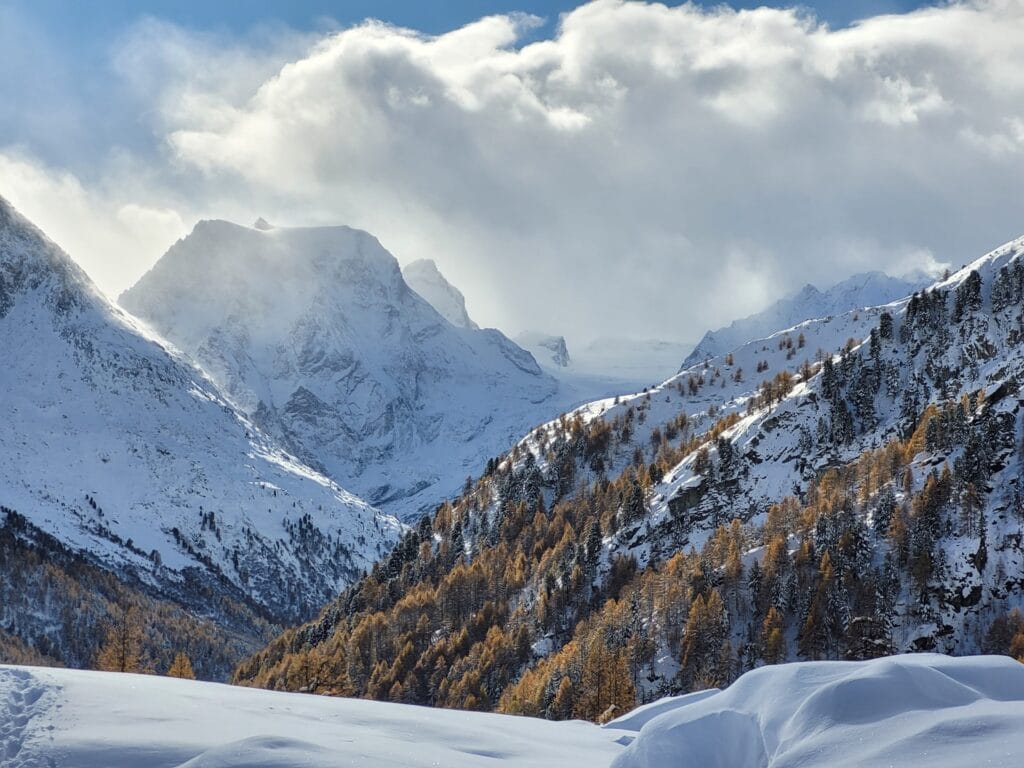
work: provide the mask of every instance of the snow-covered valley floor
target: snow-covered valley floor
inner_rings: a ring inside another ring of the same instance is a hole
[[[725,691],[699,693],[646,705],[602,728],[585,722],[559,722],[265,691],[155,677],[0,665],[0,763],[6,768],[336,768],[341,766],[466,768],[498,765],[571,768],[662,768],[690,766],[705,768],[777,768],[781,766],[898,766],[902,767],[1024,766],[1024,666],[1004,657],[952,658],[922,654],[865,662],[799,663],[766,668],[747,674]]]
[[[622,734],[580,722],[567,723],[260,690],[150,676],[22,667],[0,667],[0,764],[5,768],[264,768],[416,767],[465,768],[480,766],[607,766],[622,748],[614,740]]]

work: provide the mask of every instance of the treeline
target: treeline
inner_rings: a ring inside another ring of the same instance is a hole
[[[0,663],[27,663],[85,668],[113,669],[167,674],[179,653],[188,658],[197,678],[225,681],[238,660],[262,645],[277,629],[251,608],[212,588],[190,583],[188,593],[202,596],[202,603],[188,609],[140,584],[133,584],[129,573],[120,577],[78,555],[32,525],[14,510],[0,508]],[[200,617],[211,612],[224,617],[222,623]],[[119,643],[120,662],[112,661],[112,649]],[[112,636],[120,629],[121,635],[117,642]]]

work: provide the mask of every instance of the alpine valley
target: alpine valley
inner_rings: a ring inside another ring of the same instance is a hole
[[[923,288],[876,275],[851,279],[826,294],[809,290],[704,339],[679,372],[658,385],[578,403],[621,377],[573,378],[566,340],[535,333],[518,337],[542,359],[470,318],[462,295],[430,261],[400,265],[370,234],[344,227],[285,228],[202,221],[113,306],[61,250],[6,203],[0,203],[0,379],[7,420],[0,434],[0,661],[89,668],[119,657],[123,670],[164,672],[187,653],[199,677],[254,688],[379,699],[381,721],[453,727],[445,718],[392,706],[397,703],[610,723],[607,729],[576,728],[569,743],[617,765],[652,766],[681,750],[708,764],[729,764],[716,743],[701,739],[708,721],[743,733],[727,756],[757,764],[819,748],[810,736],[820,717],[845,718],[837,697],[860,685],[873,697],[907,694],[876,720],[893,735],[879,750],[916,757],[916,737],[895,726],[908,711],[928,711],[954,729],[959,707],[990,708],[1011,729],[1015,695],[1002,683],[1019,669],[1007,660],[868,660],[899,653],[1024,655],[1024,488],[1024,353],[1024,239],[1013,241]],[[155,696],[193,696],[207,710],[230,700],[230,745],[199,728],[194,743],[163,742],[168,765],[275,765],[338,748],[310,729],[303,739],[251,735],[249,712],[288,703],[278,694],[145,683]],[[119,683],[72,674],[0,669],[0,698],[8,710],[51,721],[61,696],[81,702],[122,697]],[[531,753],[517,720],[494,717],[492,741],[453,750],[469,760]],[[308,703],[301,718],[359,718],[360,706]],[[106,755],[84,732],[62,734],[67,754]],[[384,755],[389,743],[375,720],[365,749]],[[95,726],[125,744],[120,724],[104,720]],[[0,734],[21,754],[26,730]],[[799,691],[784,702],[769,692],[779,685]],[[439,737],[430,754],[447,754],[454,742]],[[832,659],[859,663],[761,667]],[[787,729],[807,736],[791,744],[779,735]]]
[[[728,685],[749,669],[785,661],[872,658],[900,652],[993,653],[1024,657],[1022,447],[1021,377],[1024,373],[1024,238],[1007,244],[903,299],[810,319],[702,360],[648,391],[587,403],[528,433],[451,502],[410,529],[392,553],[324,609],[318,619],[286,632],[237,668],[237,684],[555,718],[599,719],[667,695]]]
[[[0,768],[1021,768],[1024,760],[1024,0],[767,1],[556,0],[431,2],[0,1]]]

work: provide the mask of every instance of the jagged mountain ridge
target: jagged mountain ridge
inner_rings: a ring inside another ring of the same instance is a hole
[[[633,442],[643,444],[674,415],[686,412],[696,432],[726,425],[704,451],[691,451],[648,490],[643,518],[617,532],[607,542],[607,555],[628,554],[644,565],[691,547],[701,550],[720,525],[737,516],[747,525],[763,523],[768,508],[788,496],[800,496],[829,468],[851,466],[865,450],[905,436],[929,406],[983,393],[985,408],[964,418],[976,429],[972,451],[985,445],[987,474],[982,493],[988,541],[1000,541],[1000,566],[980,573],[974,565],[978,531],[967,546],[955,538],[939,540],[946,596],[923,621],[909,612],[902,618],[895,650],[940,650],[947,653],[977,653],[981,646],[969,627],[999,605],[1007,609],[1022,602],[1023,581],[1012,576],[1024,567],[1024,551],[1018,542],[1024,511],[1020,500],[1024,482],[1024,460],[1014,451],[1020,435],[1024,401],[1017,393],[1024,376],[1024,357],[1018,350],[1024,327],[1024,237],[996,249],[921,292],[891,303],[806,322],[696,364],[646,394],[593,403],[576,411],[585,420],[615,421],[632,414]],[[909,465],[914,485],[893,495],[899,504],[922,491],[931,473],[964,458],[966,448],[961,444],[916,455]],[[564,419],[536,432],[519,445],[537,455],[542,472],[550,467],[536,436],[555,436],[563,429]],[[730,477],[714,477],[723,444],[730,451]],[[627,471],[630,460],[624,451],[609,462],[608,475]],[[766,388],[784,371],[791,381],[770,396]],[[757,360],[765,369],[736,381],[737,370],[751,371]],[[877,390],[872,394],[856,389],[864,379]],[[804,377],[799,371],[805,361],[817,361]],[[830,361],[835,372],[831,380],[820,361]],[[889,324],[886,337],[879,336],[882,322]],[[927,295],[942,308],[930,310]],[[763,556],[763,550],[748,558],[748,564]],[[694,390],[690,381],[704,382]]]
[[[904,297],[931,284],[934,280],[924,275],[895,278],[878,271],[873,271],[852,276],[823,291],[811,284],[806,285],[794,295],[780,300],[760,312],[734,321],[728,326],[707,332],[684,360],[681,370],[728,352],[749,341],[764,338],[773,333],[812,319],[827,318],[861,308],[879,306]]]
[[[0,391],[4,392],[5,426],[0,433],[0,501],[6,518],[15,512],[44,533],[109,570],[161,590],[187,606],[191,580],[252,605],[278,620],[295,620],[359,574],[390,547],[399,532],[399,524],[291,457],[236,411],[197,370],[144,334],[134,321],[111,304],[67,255],[0,197]]]
[[[405,283],[396,260],[370,234],[345,227],[252,229],[221,221],[204,221],[175,246],[121,299],[122,305],[198,362],[230,400],[299,457],[371,502],[411,520],[458,492],[465,479],[524,430],[566,407],[557,382],[542,372],[533,358],[497,331],[454,327]]]

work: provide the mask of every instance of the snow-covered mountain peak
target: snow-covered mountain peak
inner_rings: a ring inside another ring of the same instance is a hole
[[[466,309],[464,295],[444,277],[432,259],[422,259],[408,263],[402,270],[403,276],[409,286],[434,307],[444,318],[457,327],[475,329],[479,327],[470,317]]]
[[[392,505],[396,512],[412,517],[457,491],[464,479],[523,431],[564,409],[557,382],[541,371],[534,358],[496,331],[454,326],[405,282],[397,261],[371,234],[347,227],[277,228],[264,231],[220,221],[201,222],[189,236],[175,244],[140,282],[121,297],[121,304],[194,359],[234,404],[306,462],[376,504]]]
[[[82,269],[36,227],[19,213],[10,203],[0,196],[0,318],[4,315],[13,303],[17,292],[42,288],[44,284],[59,289],[59,294],[49,296],[65,311],[78,304],[89,294],[100,297]]]
[[[159,287],[158,305],[185,303],[190,311],[178,317],[173,328],[160,328],[164,335],[185,349],[203,340],[211,324],[228,322],[235,327],[244,324],[253,331],[280,324],[295,325],[315,306],[325,310],[328,305],[372,306],[400,300],[406,290],[397,261],[369,233],[343,226],[304,228],[276,227],[265,231],[220,220],[199,221],[190,235],[176,243],[139,283]],[[128,310],[145,317],[136,301],[136,289],[130,289],[119,300]]]
[[[796,300],[806,300],[815,298],[821,295],[821,291],[817,287],[810,283],[807,283],[792,297]]]

